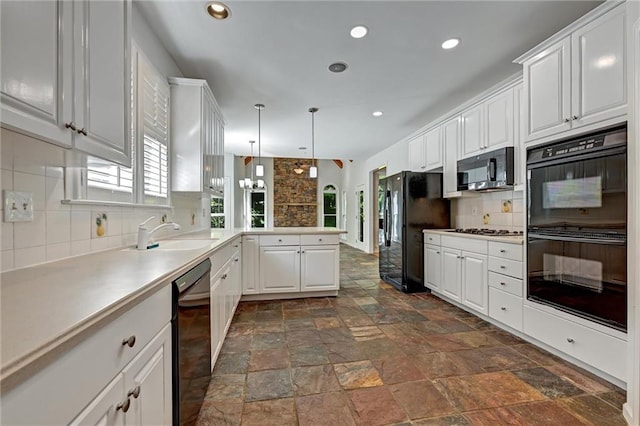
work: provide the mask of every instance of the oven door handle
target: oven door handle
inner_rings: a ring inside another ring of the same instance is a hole
[[[583,243],[592,244],[600,244],[621,246],[622,245],[626,245],[626,238],[623,240],[615,240],[595,238],[579,237],[566,236],[550,235],[534,233],[528,233],[528,238],[532,238],[544,240],[549,240],[562,241]]]

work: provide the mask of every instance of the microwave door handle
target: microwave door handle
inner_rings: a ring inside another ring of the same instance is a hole
[[[491,158],[488,162],[488,176],[487,176],[489,181],[496,181],[496,177],[497,161],[495,158]]]

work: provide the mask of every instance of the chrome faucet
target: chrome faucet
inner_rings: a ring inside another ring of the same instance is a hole
[[[150,230],[147,229],[146,224],[151,220],[155,219],[155,216],[151,216],[145,221],[138,225],[138,231],[137,250],[146,250],[150,243],[152,243],[151,237],[153,233],[159,230],[167,227],[171,227],[175,230],[179,230],[181,229],[180,225],[174,222],[170,222],[161,224]]]

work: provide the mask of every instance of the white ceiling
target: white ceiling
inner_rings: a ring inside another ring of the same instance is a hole
[[[206,0],[136,1],[136,3],[186,77],[207,79],[226,119],[225,138],[226,151],[241,155],[249,155],[249,140],[257,140],[257,112],[252,106],[258,102],[267,105],[262,112],[262,152],[264,156],[311,157],[311,118],[308,107],[319,107],[315,117],[315,158],[344,159],[363,159],[395,143],[463,102],[521,70],[512,60],[598,5],[597,1],[227,1],[233,15],[227,21],[215,21],[205,11]],[[349,36],[350,27],[359,24],[368,25],[369,35],[357,41]],[[441,50],[441,43],[450,36],[463,39],[458,47],[449,51]],[[350,66],[343,74],[328,72],[328,65],[336,61],[344,61]],[[378,109],[385,113],[377,119],[370,114]]]

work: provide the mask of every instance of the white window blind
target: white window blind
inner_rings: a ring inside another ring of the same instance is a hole
[[[168,169],[169,119],[169,104],[170,88],[165,78],[158,74],[146,61],[143,57],[139,56],[138,71],[138,83],[141,89],[142,101],[137,102],[142,111],[139,116],[142,120],[144,191],[145,202],[155,198],[165,199],[165,204],[168,196],[168,181],[169,173]]]
[[[118,166],[108,161],[99,159],[94,157],[88,157],[87,170],[87,184],[91,187],[114,191],[129,193],[133,193],[133,169]]]

